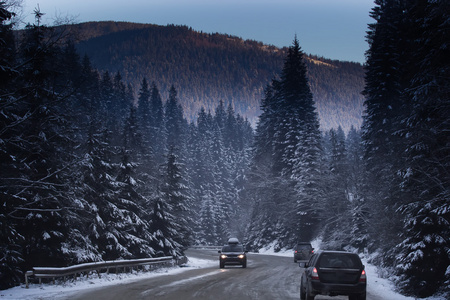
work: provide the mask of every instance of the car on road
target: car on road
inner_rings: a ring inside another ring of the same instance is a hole
[[[302,243],[297,243],[295,247],[294,248],[294,262],[300,261],[305,260],[303,261],[307,261],[310,259],[314,252],[314,248],[312,247],[311,243],[307,242],[300,242]]]
[[[234,238],[230,238],[227,245],[224,245],[221,250],[218,251],[219,255],[219,262],[220,268],[224,268],[226,264],[227,265],[240,265],[244,268],[248,267],[247,266],[247,255],[248,251],[245,251],[243,245],[239,243],[238,239]]]
[[[319,251],[313,255],[308,262],[300,262],[299,265],[304,271],[301,277],[300,290],[300,299],[305,300],[313,300],[317,294],[332,296],[341,295],[348,295],[350,300],[366,300],[366,290],[367,280],[364,266],[357,254],[343,251]]]

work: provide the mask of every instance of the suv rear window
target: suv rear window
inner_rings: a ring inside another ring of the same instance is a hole
[[[318,264],[319,267],[324,268],[340,268],[357,269],[361,268],[361,264],[360,260],[357,256],[352,254],[330,253],[323,253],[320,257]]]
[[[296,248],[297,250],[304,249],[311,249],[311,245],[303,244],[301,245],[297,245]]]

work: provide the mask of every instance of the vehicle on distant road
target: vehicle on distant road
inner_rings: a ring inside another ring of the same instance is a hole
[[[218,251],[219,255],[219,262],[220,268],[224,268],[226,264],[227,265],[242,265],[243,269],[247,267],[247,255],[248,251],[245,251],[243,245],[239,243],[238,239],[234,238],[230,238],[227,245],[224,245],[221,250]]]
[[[294,262],[296,262],[300,260],[307,261],[309,260],[314,253],[314,249],[311,244],[312,243],[306,242],[300,242],[302,243],[297,243],[295,247],[294,248]]]
[[[300,299],[305,300],[313,300],[317,294],[332,296],[343,295],[348,295],[350,300],[366,300],[366,291],[367,279],[364,267],[358,255],[354,253],[339,251],[319,251],[313,255],[308,262],[300,262],[299,265],[304,271],[301,277],[300,290]]]

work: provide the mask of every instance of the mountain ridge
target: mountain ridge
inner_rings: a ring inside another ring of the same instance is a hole
[[[120,72],[125,82],[129,83],[138,91],[143,78],[156,83],[164,100],[167,99],[170,86],[174,85],[177,90],[180,102],[189,121],[194,121],[201,107],[213,111],[221,99],[226,105],[231,104],[235,111],[247,118],[255,126],[260,112],[259,107],[266,86],[280,73],[287,49],[226,34],[198,32],[187,26],[173,25],[166,26],[140,23],[104,21],[68,25],[78,33],[77,49],[81,55],[87,54],[96,68],[113,73]],[[361,124],[363,109],[363,98],[361,94],[364,84],[364,74],[363,67],[360,63],[338,61],[305,54],[309,80],[318,111],[322,130],[326,130],[340,126],[347,132],[351,126],[358,128]]]

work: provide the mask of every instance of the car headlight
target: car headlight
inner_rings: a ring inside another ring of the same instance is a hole
[[[238,255],[239,260],[240,259],[243,259],[245,257],[242,253],[241,255]]]
[[[222,259],[228,258],[227,257],[227,256],[223,254],[219,257]]]

